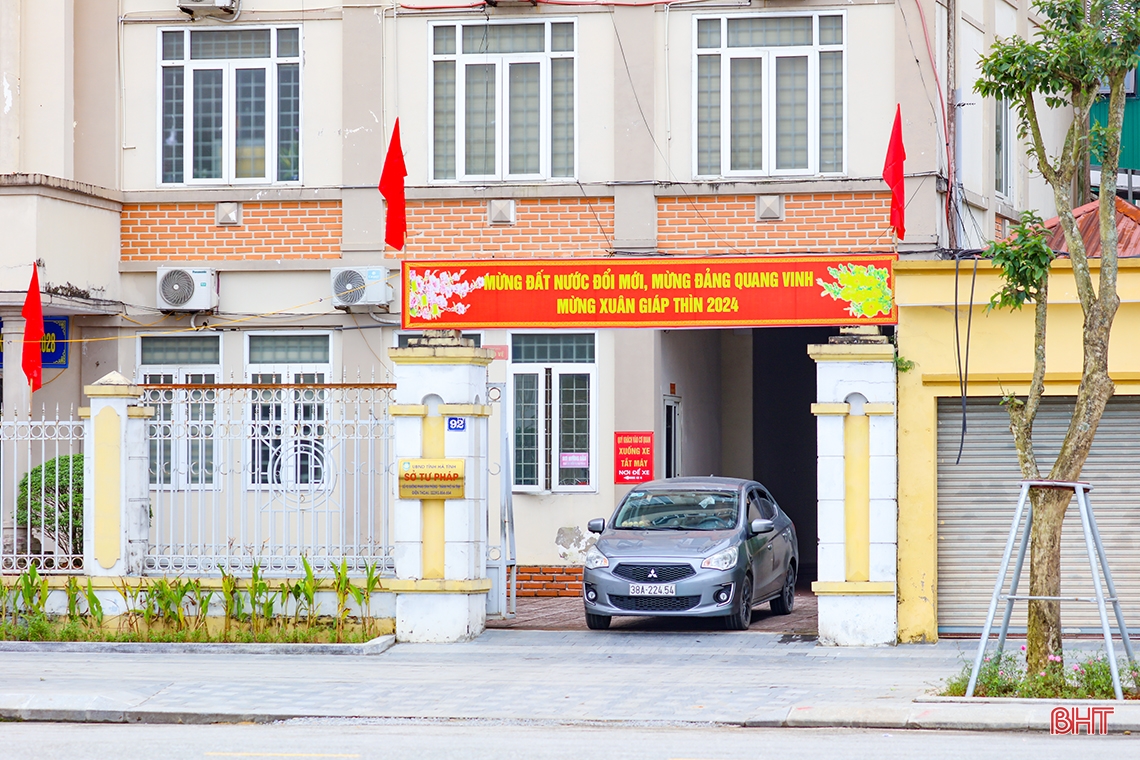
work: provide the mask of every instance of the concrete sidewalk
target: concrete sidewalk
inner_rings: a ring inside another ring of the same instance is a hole
[[[378,654],[268,654],[154,651],[147,653],[52,647],[47,651],[0,651],[0,718],[24,720],[131,722],[265,722],[296,717],[354,717],[531,720],[577,723],[591,722],[1019,730],[1047,730],[1052,703],[927,701],[944,679],[958,672],[976,644],[969,641],[863,649],[821,647],[804,637],[764,633],[571,632],[490,630],[472,642],[449,645],[399,644]],[[1117,704],[1108,725],[1115,731],[1140,729],[1140,704]]]

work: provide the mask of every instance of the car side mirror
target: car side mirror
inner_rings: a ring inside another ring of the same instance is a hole
[[[773,532],[775,528],[774,524],[771,520],[760,518],[758,518],[751,521],[749,527],[751,536],[766,534]]]
[[[600,534],[605,530],[605,518],[596,518],[588,521],[587,526],[589,532]]]

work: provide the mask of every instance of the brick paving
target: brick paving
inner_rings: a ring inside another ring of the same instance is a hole
[[[586,630],[582,597],[518,597],[516,605],[516,617],[508,620],[489,620],[487,626],[491,628],[525,630],[568,631]],[[815,595],[807,590],[798,590],[793,613],[785,616],[773,614],[766,603],[754,610],[750,631],[814,636],[817,632],[817,604]],[[689,632],[717,631],[722,628],[720,620],[714,618],[658,617],[614,617],[610,630],[636,631]]]

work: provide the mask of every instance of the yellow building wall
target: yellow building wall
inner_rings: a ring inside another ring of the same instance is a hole
[[[998,274],[987,261],[979,261],[975,282],[973,261],[962,261],[957,276],[953,261],[901,261],[896,264],[896,297],[899,308],[898,357],[914,363],[913,369],[898,374],[898,624],[901,643],[937,640],[937,500],[936,421],[938,397],[959,397],[955,342],[955,316],[958,322],[964,359],[968,315],[972,314],[967,396],[996,396],[1011,392],[1026,394],[1033,369],[1033,307],[1029,304],[1020,311],[986,311],[989,298],[1001,287]],[[1082,315],[1069,260],[1055,261],[1050,283],[1046,352],[1047,364],[1046,395],[1075,395],[1080,377],[1082,358]],[[1136,349],[1140,328],[1140,260],[1121,261],[1118,291],[1121,299],[1110,346],[1110,375],[1116,383],[1116,395],[1140,395],[1140,350]],[[1099,262],[1093,262],[1094,282],[1099,274]],[[955,289],[958,295],[958,307],[955,311]]]

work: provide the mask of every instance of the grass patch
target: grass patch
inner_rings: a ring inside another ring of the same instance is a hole
[[[110,619],[106,627],[96,627],[77,621],[34,615],[29,617],[22,617],[15,623],[8,620],[0,623],[0,641],[16,641],[194,643],[296,643],[300,644],[331,643],[363,643],[383,633],[389,633],[384,625],[376,625],[366,632],[361,627],[343,623],[339,629],[334,620],[321,618],[310,627],[279,626],[271,624],[257,630],[233,627],[228,632],[222,629],[221,621],[210,621],[216,624],[190,629],[178,629],[164,625],[125,627],[116,619]]]
[[[1009,652],[985,657],[977,679],[974,697],[1007,697],[1045,699],[1115,699],[1109,662],[1103,652],[1071,659],[1067,665],[1062,656],[1051,655],[1045,670],[1029,673],[1023,655]],[[1140,667],[1121,659],[1118,664],[1122,690],[1126,699],[1140,699]],[[940,695],[945,696],[965,696],[973,663],[965,663],[960,673],[948,679]]]

